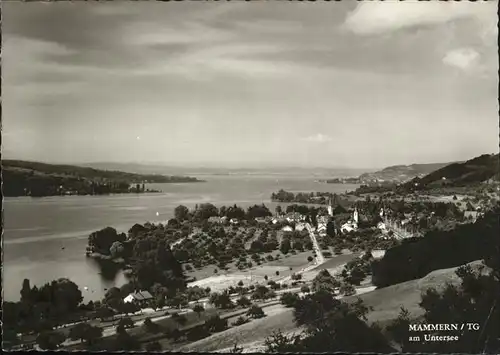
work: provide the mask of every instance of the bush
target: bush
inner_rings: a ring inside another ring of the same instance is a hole
[[[243,307],[247,307],[251,305],[251,302],[247,297],[243,296],[236,301],[237,305]]]
[[[133,328],[135,325],[134,321],[129,317],[123,317],[125,318],[121,318],[118,323],[118,326],[122,326],[124,329]]]
[[[238,326],[248,323],[249,321],[248,319],[242,316],[240,316],[240,318],[239,316],[235,322],[233,322],[233,326]]]
[[[143,325],[147,332],[152,333],[158,333],[160,329],[160,326],[152,321],[150,317],[146,317],[148,318],[145,318]]]
[[[343,283],[340,287],[339,291],[342,295],[347,296],[353,295],[357,292],[356,291],[353,285],[347,283]]]
[[[206,329],[210,332],[219,332],[223,331],[228,328],[227,327],[227,321],[226,319],[222,319],[217,315],[215,315],[205,321],[205,325]]]
[[[247,313],[247,315],[255,319],[265,317],[265,314],[261,307],[259,307],[259,306],[255,304],[251,306]]]
[[[158,352],[162,350],[162,348],[161,344],[157,341],[154,342],[146,344],[145,350],[146,350],[149,352]]]
[[[203,306],[204,305],[198,304],[197,304],[193,307],[193,311],[198,314],[199,317],[201,313],[205,310]]]
[[[296,304],[299,299],[299,297],[297,294],[289,292],[284,292],[286,293],[283,293],[280,300],[282,305],[283,304],[286,307],[295,307]]]

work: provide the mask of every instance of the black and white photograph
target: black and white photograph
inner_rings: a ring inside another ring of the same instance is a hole
[[[2,284],[2,347],[3,351],[258,353],[369,353],[500,354],[500,213],[498,1],[286,1],[282,0],[226,1],[27,1],[3,0],[2,5],[1,74]]]

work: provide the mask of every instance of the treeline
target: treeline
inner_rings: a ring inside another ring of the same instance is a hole
[[[340,198],[336,193],[324,192],[312,192],[308,193],[304,192],[300,192],[295,194],[282,189],[277,192],[271,194],[271,200],[277,202],[289,203],[292,202],[298,203],[319,204],[327,204],[331,201],[335,204],[341,203]]]
[[[68,165],[56,165],[32,162],[8,160],[3,160],[2,165],[3,191],[6,196],[32,196],[36,197],[66,194],[89,195],[98,195],[114,193],[141,192],[146,192],[144,188],[131,187],[134,184],[147,182],[155,183],[200,182],[196,178],[190,177],[154,175],[143,175],[114,171],[107,171]]]
[[[372,263],[373,273],[373,283],[380,288],[422,277],[434,270],[458,266],[475,260],[482,259],[498,248],[500,231],[499,224],[499,214],[500,210],[498,206],[473,224],[458,225],[455,229],[445,231],[433,230],[428,232],[424,238],[414,238],[406,240],[400,245],[389,249],[381,260]]]
[[[236,205],[230,206],[222,206],[218,208],[214,205],[210,203],[203,203],[205,204],[196,205],[194,209],[190,210],[186,206],[180,205],[176,207],[174,213],[175,219],[179,222],[187,221],[198,222],[202,222],[207,220],[212,217],[225,217],[228,219],[249,220],[253,220],[256,218],[263,218],[272,216],[272,213],[265,204],[249,206],[246,210],[241,207]]]

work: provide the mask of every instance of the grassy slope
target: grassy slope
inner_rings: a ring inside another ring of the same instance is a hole
[[[445,177],[448,184],[461,185],[465,184],[482,182],[496,176],[498,179],[499,169],[499,155],[489,155],[485,154],[461,163],[454,163],[428,174],[419,181],[421,185],[430,186],[442,183],[442,178]]]
[[[399,311],[402,306],[408,309],[411,315],[416,318],[422,315],[423,311],[419,306],[422,292],[431,287],[438,289],[444,287],[446,283],[459,284],[460,280],[455,274],[456,267],[433,271],[421,279],[413,280],[370,292],[359,296],[367,306],[373,307],[373,311],[367,315],[369,323],[376,322],[383,326],[398,316]],[[263,310],[269,315],[261,320],[253,321],[242,326],[231,328],[225,331],[182,347],[180,351],[215,351],[232,347],[236,341],[239,346],[254,345],[259,342],[263,342],[274,330],[280,329],[284,332],[298,331],[293,321],[293,310],[276,306],[275,309],[267,308]],[[356,300],[355,296],[345,298],[347,302]],[[481,263],[475,260],[471,265],[477,266]]]
[[[407,177],[412,178],[421,174],[428,174],[450,164],[451,163],[432,163],[430,164],[420,164],[402,165],[390,166],[378,171],[371,173],[367,173],[360,175],[360,178],[376,179],[377,178],[389,180],[390,179],[398,179],[402,175]]]

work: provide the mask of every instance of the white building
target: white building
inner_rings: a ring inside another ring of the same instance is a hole
[[[299,223],[295,226],[295,230],[300,232],[301,231],[305,229],[305,227],[306,229],[305,224],[301,223]]]
[[[346,233],[357,230],[358,229],[358,225],[359,215],[357,209],[358,208],[356,208],[353,213],[353,219],[349,221],[341,226],[341,232]]]
[[[139,292],[132,293],[125,297],[123,301],[126,303],[136,302],[141,303],[149,300],[153,298],[153,296],[147,291],[137,291]]]
[[[290,226],[286,226],[282,228],[282,231],[288,232],[292,232],[293,230],[294,229]]]

